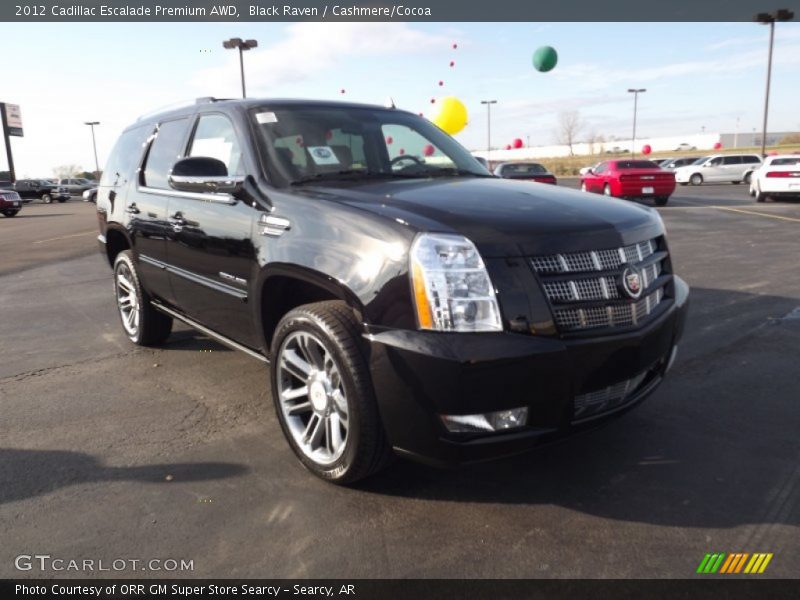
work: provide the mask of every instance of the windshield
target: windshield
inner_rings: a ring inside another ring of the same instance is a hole
[[[710,158],[708,157],[701,157],[703,158],[699,158],[692,163],[690,164],[697,165],[698,165],[702,164]]]
[[[397,110],[340,106],[275,106],[254,108],[252,112],[266,155],[267,170],[271,180],[278,185],[289,185],[328,180],[356,180],[376,178],[422,178],[442,176],[491,177],[489,173],[465,148],[426,119]]]

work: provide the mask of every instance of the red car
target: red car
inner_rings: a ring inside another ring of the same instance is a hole
[[[509,179],[533,181],[541,183],[557,184],[556,177],[551,173],[542,165],[538,163],[502,163],[495,169],[494,173],[497,177]]]
[[[620,159],[601,162],[591,170],[581,177],[581,190],[622,198],[638,198],[653,197],[657,206],[666,206],[670,195],[674,192],[676,185],[674,172],[665,171],[649,160]]]

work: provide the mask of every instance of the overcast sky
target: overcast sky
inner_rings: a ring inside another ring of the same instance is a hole
[[[0,100],[21,105],[25,137],[12,139],[18,177],[50,177],[58,165],[76,164],[90,171],[94,168],[90,133],[83,121],[100,120],[97,142],[101,168],[119,132],[144,112],[200,96],[237,97],[240,93],[237,53],[222,49],[221,41],[229,37],[257,38],[261,47],[245,55],[248,96],[340,99],[381,104],[390,95],[401,108],[432,115],[431,98],[454,94],[467,105],[471,123],[456,137],[471,150],[486,147],[486,114],[480,99],[498,99],[492,118],[493,144],[503,146],[517,136],[539,146],[552,143],[559,110],[578,109],[590,130],[606,136],[629,136],[632,108],[628,87],[647,87],[647,93],[640,97],[638,137],[709,132],[734,132],[738,116],[742,132],[760,129],[764,94],[768,28],[751,23],[644,24],[630,23],[487,24],[317,23],[277,24],[242,23],[194,24],[22,24],[4,25],[0,41],[3,66]],[[800,23],[782,23],[777,26],[769,130],[800,130]],[[550,73],[537,73],[531,66],[531,53],[541,45],[553,45],[559,52],[559,65]]]

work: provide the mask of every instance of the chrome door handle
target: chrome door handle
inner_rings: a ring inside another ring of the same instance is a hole
[[[168,219],[171,224],[173,231],[178,232],[182,231],[183,226],[187,223],[183,216],[181,212],[176,212],[176,213],[168,217]]]

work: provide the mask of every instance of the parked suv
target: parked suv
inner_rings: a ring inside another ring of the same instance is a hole
[[[66,189],[45,180],[31,179],[23,179],[15,181],[14,188],[23,200],[41,199],[45,203],[51,203],[55,200],[63,202],[69,199],[70,195]]]
[[[22,200],[17,192],[13,190],[0,188],[0,213],[9,218],[17,215],[21,209],[22,205]]]
[[[696,160],[693,164],[674,169],[676,182],[685,185],[689,182],[693,185],[700,185],[704,183],[716,183],[725,182],[737,184],[744,182],[749,183],[752,172],[760,166],[762,161],[758,155],[748,154],[718,154]]]
[[[58,181],[58,185],[64,187],[72,195],[81,195],[83,192],[98,185],[94,182],[84,178],[63,178]]]
[[[455,464],[523,451],[543,441],[580,430],[632,407],[659,386],[675,356],[687,313],[688,286],[675,275],[662,221],[654,209],[549,186],[493,178],[462,146],[424,118],[401,110],[347,103],[253,99],[204,102],[141,119],[123,132],[106,164],[97,194],[100,249],[113,269],[116,301],[125,335],[138,345],[164,344],[176,319],[267,364],[277,417],[291,448],[310,471],[332,482],[350,483],[378,471],[394,453],[436,464]]]

